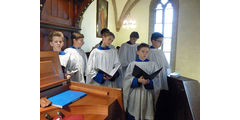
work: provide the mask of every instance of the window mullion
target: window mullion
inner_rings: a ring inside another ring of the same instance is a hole
[[[163,7],[162,20],[162,27],[163,25],[162,30],[162,34],[164,35],[165,21],[165,4]],[[161,45],[162,51],[163,49],[163,41]]]

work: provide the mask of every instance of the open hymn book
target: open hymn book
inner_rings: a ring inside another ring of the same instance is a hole
[[[96,68],[96,71],[100,73],[104,74],[108,76],[113,77],[117,71],[120,67],[122,65],[119,65],[117,66],[110,71],[108,71],[108,72],[103,70],[99,68]]]
[[[133,70],[132,75],[137,78],[140,78],[142,76],[145,78],[143,79],[147,79],[151,80],[155,78],[159,73],[162,69],[162,67],[158,70],[151,74],[148,74],[139,67],[136,65],[135,65]]]

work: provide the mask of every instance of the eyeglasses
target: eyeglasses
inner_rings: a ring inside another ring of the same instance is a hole
[[[161,43],[163,40],[154,40]]]

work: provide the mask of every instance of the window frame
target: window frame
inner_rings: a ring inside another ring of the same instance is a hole
[[[165,13],[164,8],[168,5],[166,4],[171,3],[173,10],[173,18],[172,25],[171,48],[170,58],[170,62],[169,64],[172,72],[176,71],[175,70],[176,58],[176,50],[177,36],[177,32],[178,26],[177,28],[178,18],[178,8],[179,10],[178,4],[179,6],[178,0],[168,0],[168,2],[163,6],[164,5],[161,2],[161,0],[152,0],[150,4],[149,22],[149,44],[151,44],[151,35],[154,31],[155,27],[155,24],[162,24],[162,34],[164,34],[164,26],[163,24],[165,19],[163,17],[163,23],[156,23],[156,13],[157,9],[156,9],[159,3],[160,4],[162,4],[162,12],[162,16],[165,16]],[[161,49],[163,49],[163,43],[161,46]]]

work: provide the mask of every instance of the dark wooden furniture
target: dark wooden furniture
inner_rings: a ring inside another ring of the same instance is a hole
[[[200,120],[200,85],[198,81],[184,77],[180,76],[181,77],[168,77],[168,81],[169,91],[161,91],[160,96],[158,100],[157,107],[156,116],[156,120]]]
[[[78,32],[81,30],[80,28],[82,17],[82,16],[84,12],[93,0],[40,0],[40,50],[43,51],[49,51],[50,49],[48,38],[48,36],[50,32],[55,30],[63,32],[63,33],[65,37],[65,41],[64,39],[65,44],[63,48],[64,49],[68,47],[72,44],[71,37],[71,33],[74,32]]]
[[[40,97],[47,97],[47,98],[62,92],[66,90],[70,90],[81,91],[88,94],[84,97],[63,108],[63,109],[51,106],[44,108],[40,108],[40,116],[41,120],[46,120],[45,116],[48,115],[53,118],[57,116],[57,112],[61,111],[60,112],[64,114],[64,116],[74,115],[81,114],[84,116],[84,120],[121,120],[125,119],[122,101],[122,91],[118,89],[109,88],[105,87],[89,85],[70,81],[66,79],[64,79],[57,52],[40,52]]]

